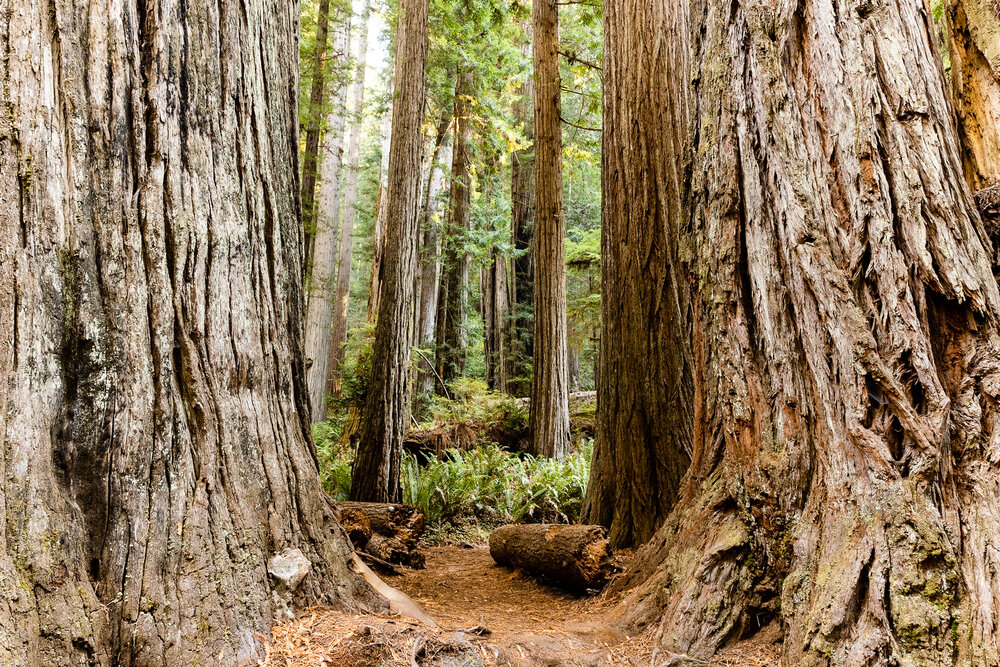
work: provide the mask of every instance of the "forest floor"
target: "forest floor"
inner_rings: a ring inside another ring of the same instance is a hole
[[[269,657],[265,664],[274,667],[443,667],[640,665],[658,667],[669,665],[711,665],[721,667],[777,667],[780,636],[765,632],[720,652],[710,663],[658,651],[654,657],[651,635],[632,638],[613,633],[607,621],[613,602],[600,596],[581,597],[541,584],[516,570],[495,565],[486,546],[433,546],[426,550],[426,568],[384,578],[387,583],[409,595],[437,621],[437,629],[394,615],[352,615],[326,609],[313,609],[274,629],[274,643],[268,647]]]

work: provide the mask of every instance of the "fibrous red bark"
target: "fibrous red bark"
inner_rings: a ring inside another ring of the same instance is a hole
[[[639,54],[678,50],[663,63],[677,80],[667,101],[677,144],[691,147],[662,166],[681,175],[685,205],[674,281],[692,289],[690,331],[684,338],[693,365],[691,467],[671,514],[621,582],[632,590],[619,609],[625,626],[658,625],[665,649],[699,658],[777,618],[785,630],[786,665],[958,664],[996,665],[997,557],[987,545],[998,526],[996,467],[1000,292],[992,274],[989,243],[963,176],[959,147],[926,4],[912,0],[860,5],[828,0],[781,6],[742,2],[721,5],[651,0],[624,0],[606,5],[606,39],[610,45],[625,30],[648,25],[649,38],[633,43],[628,72],[605,80],[613,86],[641,75],[632,68],[651,66]]]
[[[110,665],[251,664],[262,655],[262,641],[283,604],[267,565],[276,553],[302,554],[312,569],[296,589],[296,602],[353,606],[376,601],[370,587],[348,569],[349,545],[323,492],[310,439],[302,338],[302,228],[298,213],[297,126],[297,3],[251,0],[240,5],[212,2],[112,3],[57,0],[49,3],[0,2],[4,123],[0,130],[0,365],[0,559],[0,663],[16,665]]]

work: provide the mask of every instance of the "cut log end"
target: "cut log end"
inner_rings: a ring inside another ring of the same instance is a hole
[[[613,560],[611,549],[603,527],[590,525],[528,524],[524,525],[506,525],[497,529],[491,534],[489,542],[491,555],[498,564],[516,567],[568,590],[580,592],[602,588],[618,570]]]

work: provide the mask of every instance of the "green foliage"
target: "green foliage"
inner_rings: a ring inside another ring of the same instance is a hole
[[[315,424],[312,429],[313,437],[315,442],[323,487],[332,497],[338,500],[345,500],[349,497],[351,484],[351,469],[354,453],[350,446],[341,444],[341,435],[343,430],[346,413],[337,418]]]
[[[586,489],[593,444],[588,441],[576,452],[561,460],[516,455],[493,445],[467,451],[452,449],[439,459],[434,457],[421,467],[413,455],[405,454],[402,465],[402,485],[405,502],[421,508],[430,524],[452,523],[460,526],[475,523],[492,526],[512,522],[573,522],[578,518]]]

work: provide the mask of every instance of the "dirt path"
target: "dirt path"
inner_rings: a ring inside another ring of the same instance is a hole
[[[548,666],[653,665],[650,637],[628,638],[608,630],[607,615],[612,604],[597,597],[581,598],[544,585],[512,569],[495,565],[486,547],[465,548],[450,546],[428,548],[425,570],[407,570],[403,576],[384,577],[386,582],[409,595],[435,619],[439,627],[434,629],[394,616],[349,615],[329,610],[315,610],[277,628],[269,665],[303,667],[414,667],[474,667],[498,665],[522,667]],[[769,639],[761,638],[726,650],[710,663],[658,653],[654,665],[706,665],[753,667],[777,666],[775,647]]]

